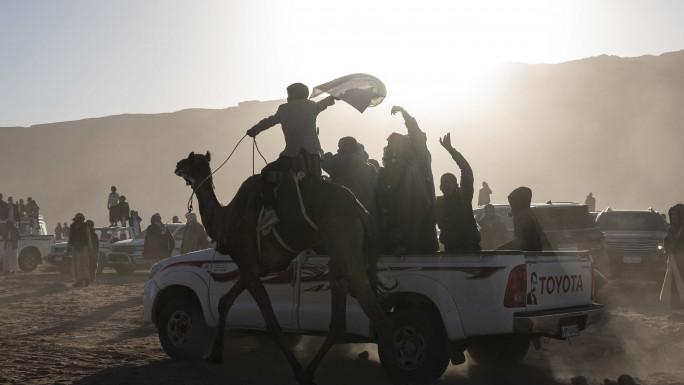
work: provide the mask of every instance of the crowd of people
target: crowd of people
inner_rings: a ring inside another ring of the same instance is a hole
[[[391,114],[401,113],[407,130],[407,134],[393,133],[387,138],[387,144],[383,151],[382,165],[368,157],[363,145],[351,136],[339,139],[337,154],[322,153],[315,120],[318,114],[336,103],[332,96],[317,102],[308,99],[308,87],[298,82],[287,87],[287,103],[279,106],[277,113],[264,119],[248,130],[247,134],[252,137],[277,124],[281,124],[285,138],[285,149],[277,160],[267,165],[262,171],[262,195],[265,213],[258,230],[266,234],[271,226],[279,222],[272,189],[295,164],[309,164],[307,175],[321,176],[321,168],[328,173],[331,181],[349,189],[374,218],[380,239],[381,252],[399,254],[431,254],[439,250],[436,225],[439,229],[439,239],[447,252],[469,252],[481,250],[483,245],[489,248],[503,247],[530,250],[540,250],[541,236],[540,227],[529,207],[532,191],[528,188],[517,189],[511,195],[516,227],[513,241],[508,242],[496,213],[488,206],[486,216],[478,225],[473,216],[474,177],[472,169],[464,156],[452,146],[450,133],[439,140],[440,144],[449,153],[461,172],[461,184],[454,173],[446,173],[440,177],[440,189],[443,195],[436,197],[431,166],[432,158],[427,146],[427,138],[415,119],[403,107],[392,107]],[[478,195],[478,205],[488,205],[492,191],[484,181]]]
[[[118,193],[116,186],[111,186],[111,191],[108,196],[107,203],[108,216],[110,227],[115,227],[120,225],[122,227],[131,227],[136,235],[140,234],[141,230],[141,224],[142,220],[137,210],[131,210],[126,197]]]
[[[0,220],[11,220],[16,223],[25,218],[28,219],[37,219],[40,213],[38,204],[30,197],[28,197],[26,203],[20,198],[16,203],[12,197],[8,197],[6,202],[3,198],[3,194],[0,193]]]

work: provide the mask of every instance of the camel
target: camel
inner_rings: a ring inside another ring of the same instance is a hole
[[[226,207],[220,204],[215,194],[210,166],[211,154],[202,155],[191,152],[188,157],[177,163],[175,174],[183,178],[197,195],[200,215],[209,236],[226,250],[238,268],[240,277],[233,287],[219,301],[219,329],[208,362],[222,362],[225,323],[229,310],[237,297],[246,289],[257,303],[266,323],[268,335],[274,340],[284,354],[300,384],[313,384],[313,374],[332,345],[346,332],[346,294],[354,296],[371,322],[378,337],[378,348],[389,357],[396,357],[392,343],[393,324],[377,300],[390,289],[379,281],[376,264],[379,254],[373,235],[371,217],[350,191],[345,188],[317,178],[304,178],[299,183],[307,213],[319,230],[314,229],[305,219],[299,204],[295,184],[291,181],[281,184],[277,191],[279,216],[281,220],[276,229],[290,235],[288,240],[290,251],[284,248],[271,233],[260,238],[261,254],[258,253],[256,228],[261,207],[260,186],[260,175],[249,177],[241,186],[232,201]],[[283,271],[299,253],[318,244],[325,245],[329,255],[329,274],[332,312],[327,337],[305,371],[284,340],[269,298],[260,278],[270,272]],[[393,383],[400,383],[399,372],[395,364],[391,364],[388,371]]]

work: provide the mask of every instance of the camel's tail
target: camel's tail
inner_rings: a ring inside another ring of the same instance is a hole
[[[366,258],[367,274],[374,294],[378,302],[382,304],[387,295],[392,293],[398,286],[398,282],[395,281],[392,286],[388,286],[379,279],[378,264],[380,257],[380,251],[378,238],[372,222],[372,217],[368,214],[360,216],[364,227],[365,236],[364,249]]]

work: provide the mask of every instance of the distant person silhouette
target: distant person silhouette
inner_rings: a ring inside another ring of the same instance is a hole
[[[119,202],[117,207],[118,213],[118,217],[121,223],[121,227],[126,227],[127,222],[130,217],[130,210],[128,202],[126,202],[126,198],[123,194],[119,198]]]
[[[671,308],[673,313],[667,318],[679,321],[684,320],[684,286],[684,254],[684,204],[677,204],[669,209],[668,213],[670,220],[666,237],[664,241],[664,251],[668,258],[667,263],[667,269],[660,296],[661,301],[669,302]]]
[[[474,191],[474,178],[472,168],[462,154],[453,148],[451,144],[450,133],[446,135],[438,141],[448,152],[461,170],[461,184],[459,188],[457,177],[453,173],[442,174],[440,186],[443,196],[436,197],[436,219],[440,232],[439,240],[444,244],[445,252],[468,251],[480,251],[480,235],[473,215],[472,202]]]
[[[172,223],[182,223],[179,219],[179,217],[177,216],[173,216],[172,219]]]
[[[493,250],[498,246],[506,242],[509,238],[508,230],[505,224],[502,220],[496,213],[495,207],[491,204],[484,205],[484,215],[478,223],[480,230],[481,238],[480,245],[483,250]]]
[[[111,186],[111,191],[108,197],[107,208],[108,209],[110,226],[112,227],[117,226],[119,219],[118,205],[119,201],[119,196],[116,186]]]
[[[247,131],[247,135],[254,137],[263,131],[280,123],[284,134],[286,144],[278,159],[266,165],[261,172],[261,185],[264,210],[264,215],[260,222],[259,231],[265,234],[269,232],[271,227],[279,222],[276,210],[276,199],[274,191],[275,186],[283,180],[283,174],[293,169],[293,163],[296,158],[300,158],[307,169],[303,171],[308,175],[317,177],[321,175],[320,166],[320,158],[322,152],[317,133],[316,120],[318,114],[335,103],[335,98],[330,96],[317,102],[308,99],[309,91],[308,87],[301,83],[294,83],[287,87],[287,103],[280,105],[275,114],[262,120]]]
[[[531,189],[524,187],[518,187],[508,195],[508,199],[514,219],[514,238],[510,241],[499,246],[496,250],[542,251],[542,234],[541,227],[536,217],[530,207],[532,193]]]
[[[585,205],[587,205],[588,209],[589,212],[593,212],[596,211],[596,201],[591,191],[586,198],[585,201]]]
[[[492,191],[489,186],[487,182],[482,182],[482,187],[479,191],[478,202],[478,206],[482,206],[486,205],[490,203],[490,196],[492,193]]]
[[[65,240],[68,240],[70,235],[70,227],[66,224],[68,223],[64,222],[62,230],[62,234]]]

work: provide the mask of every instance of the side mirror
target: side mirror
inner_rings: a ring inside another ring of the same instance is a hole
[[[112,238],[110,241],[110,243],[114,243],[119,241],[119,238]]]

